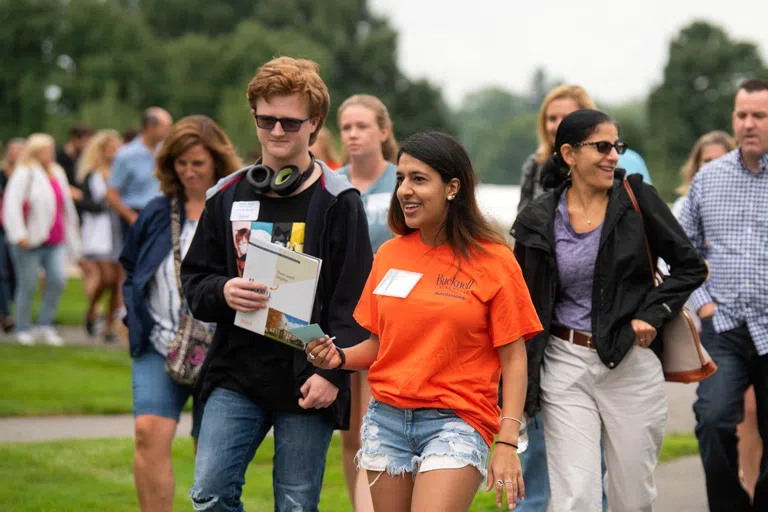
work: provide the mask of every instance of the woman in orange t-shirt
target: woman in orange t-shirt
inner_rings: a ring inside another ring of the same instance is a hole
[[[488,477],[487,490],[496,488],[497,504],[502,507],[503,492],[510,507],[525,494],[516,447],[527,383],[525,341],[542,330],[517,262],[504,240],[483,217],[475,200],[476,177],[466,151],[456,138],[430,131],[405,140],[398,154],[397,188],[389,209],[389,225],[400,236],[381,245],[354,318],[371,333],[370,339],[343,351],[326,338],[313,341],[307,348],[309,360],[318,367],[369,371],[372,399],[362,427],[362,448],[358,455],[359,466],[367,471],[375,511],[467,510],[483,478]],[[503,373],[503,407],[499,418],[498,383]],[[497,433],[496,450],[488,457]],[[407,472],[415,478],[401,478]]]

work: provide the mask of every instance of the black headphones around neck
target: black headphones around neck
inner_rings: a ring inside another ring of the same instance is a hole
[[[263,194],[271,191],[281,196],[288,196],[297,190],[305,180],[311,176],[315,165],[315,159],[313,153],[309,152],[311,162],[308,168],[302,172],[298,167],[293,165],[285,166],[277,172],[262,163],[261,158],[255,163],[253,167],[246,172],[246,180],[254,189]]]

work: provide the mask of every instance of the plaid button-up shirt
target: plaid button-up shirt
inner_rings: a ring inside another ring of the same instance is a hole
[[[690,238],[692,243],[709,262],[711,269],[711,278],[691,295],[696,310],[708,302],[715,302],[718,306],[713,320],[716,333],[727,331],[746,323],[758,354],[768,355],[768,153],[761,156],[759,173],[752,172],[743,164],[739,148],[708,164],[695,175],[681,215],[680,223]]]

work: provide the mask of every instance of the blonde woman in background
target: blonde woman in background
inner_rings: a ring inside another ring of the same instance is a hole
[[[675,191],[681,196],[675,201],[672,208],[674,214],[678,219],[685,203],[690,185],[694,177],[703,165],[721,157],[736,148],[735,140],[726,132],[722,131],[711,131],[701,136],[695,143],[687,160],[681,169],[682,183]]]
[[[315,142],[309,149],[317,160],[323,161],[330,169],[335,170],[339,169],[341,165],[335,150],[333,137],[329,130],[324,126],[319,132]]]
[[[50,135],[40,133],[29,136],[20,158],[18,165],[9,179],[3,205],[3,222],[17,279],[15,298],[17,330],[17,339],[21,344],[30,345],[40,338],[52,345],[61,345],[62,341],[53,325],[60,298],[65,286],[67,253],[73,262],[79,259],[80,250],[78,218],[65,172],[55,161],[55,141]],[[38,272],[40,268],[45,269],[46,279],[38,321],[38,328],[33,331],[31,317],[32,300],[38,284]]]
[[[103,331],[104,342],[112,342],[115,338],[113,326],[117,312],[121,305],[120,280],[120,267],[117,262],[122,245],[118,216],[111,209],[106,201],[107,184],[112,164],[117,151],[122,144],[122,136],[116,130],[103,130],[98,132],[90,139],[79,160],[76,179],[82,192],[82,198],[79,204],[82,218],[81,229],[83,258],[80,262],[84,272],[94,276],[92,288],[86,290],[89,302],[85,318],[85,327],[90,336],[95,335],[99,301],[105,292],[110,292],[110,301]]]
[[[387,108],[377,97],[360,94],[349,98],[342,103],[338,111],[338,119],[342,144],[348,163],[337,172],[346,176],[354,187],[360,191],[368,222],[369,236],[374,255],[383,243],[393,237],[388,222],[389,207],[397,182],[397,168],[392,162],[396,160],[398,147],[394,138],[392,124]],[[351,397],[352,401],[349,431],[342,431],[342,457],[347,487],[353,502],[354,509],[358,512],[374,510],[365,472],[356,472],[354,459],[361,446],[360,430],[371,396],[367,371],[351,374]]]
[[[12,297],[12,270],[9,257],[4,230],[0,224],[0,315],[2,315],[2,327],[4,332],[8,333],[12,331],[15,325],[13,318],[10,312],[10,305]],[[0,194],[4,194],[8,180],[13,171],[22,152],[25,144],[25,139],[21,138],[14,138],[9,141],[6,147],[0,167]]]

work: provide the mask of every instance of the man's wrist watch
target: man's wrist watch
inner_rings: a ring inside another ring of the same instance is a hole
[[[337,353],[338,353],[341,360],[340,364],[337,367],[333,368],[335,370],[342,369],[346,362],[346,357],[344,352],[341,348],[337,347],[336,346]]]

